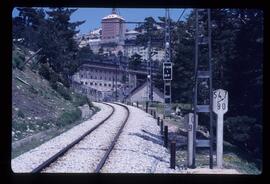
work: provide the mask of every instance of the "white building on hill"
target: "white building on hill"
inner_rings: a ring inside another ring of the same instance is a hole
[[[126,57],[130,57],[136,53],[142,56],[142,60],[148,60],[148,55],[147,48],[140,46],[136,45],[135,41],[138,35],[144,33],[144,31],[139,32],[134,30],[127,30],[125,27],[125,19],[116,13],[116,11],[113,7],[112,13],[102,18],[101,23],[101,28],[96,29],[86,34],[80,36],[76,36],[76,39],[79,44],[80,49],[81,48],[89,45],[93,52],[97,54],[102,50],[104,55],[105,54],[109,55],[113,54],[117,55],[121,51]],[[153,48],[156,50],[156,54],[152,56],[152,60],[157,60],[161,62],[164,58],[165,53],[163,49]],[[161,29],[159,25],[156,25],[158,29]]]

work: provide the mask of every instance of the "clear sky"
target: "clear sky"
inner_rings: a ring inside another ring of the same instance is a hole
[[[81,34],[86,33],[93,29],[98,28],[101,26],[101,19],[111,13],[112,9],[113,8],[78,8],[78,10],[72,14],[71,18],[71,22],[75,21],[79,21],[86,20],[86,22],[79,27],[80,32]],[[123,8],[119,8],[118,10],[117,8],[117,13],[121,15],[126,21],[143,21],[145,17],[147,17],[151,16],[157,20],[158,22],[158,17],[161,16],[165,16],[165,9],[155,8]],[[170,17],[174,20],[176,21],[182,13],[183,9],[170,9]],[[185,13],[184,14],[181,19],[182,20],[189,14],[191,9],[186,9]],[[131,29],[133,28],[137,25],[132,24],[128,24],[126,28]],[[18,15],[18,12],[15,8],[12,13],[13,17]]]

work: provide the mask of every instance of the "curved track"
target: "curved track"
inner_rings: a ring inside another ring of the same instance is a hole
[[[50,165],[55,162],[66,153],[69,151],[71,151],[74,146],[79,144],[79,142],[85,138],[85,137],[90,135],[91,137],[91,133],[95,130],[96,130],[103,124],[108,120],[110,119],[113,114],[115,114],[115,107],[112,105],[106,103],[102,103],[109,106],[113,109],[111,113],[104,119],[99,123],[85,133],[77,139],[64,148],[48,159],[32,171],[31,173],[38,173],[47,168],[49,168]],[[117,140],[121,133],[129,117],[129,109],[125,106],[121,104],[115,103],[113,103],[113,104],[124,107],[126,111],[126,116],[119,129],[114,137],[105,153],[102,158],[99,162],[94,172],[98,173],[104,165]]]
[[[31,173],[37,173],[41,172],[44,168],[48,167],[51,163],[55,162],[57,159],[63,155],[69,150],[77,144],[88,135],[95,130],[101,125],[105,122],[112,116],[115,111],[115,109],[112,105],[104,103],[105,104],[111,107],[113,110],[108,116],[95,126],[89,130],[77,139],[64,148],[62,149],[57,153],[44,162],[32,171]]]
[[[109,156],[109,155],[113,149],[117,140],[119,137],[129,117],[130,112],[128,108],[125,106],[121,104],[115,103],[113,103],[119,105],[123,107],[127,110],[127,114],[125,119],[124,119],[123,123],[118,132],[111,143],[110,146],[104,155],[102,159],[99,163],[95,171],[97,173],[99,173],[102,168],[104,165]]]

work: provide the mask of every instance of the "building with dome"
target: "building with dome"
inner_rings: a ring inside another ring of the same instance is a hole
[[[116,10],[114,7],[112,10],[112,13],[102,18],[101,25],[102,26],[101,43],[115,43],[119,45],[123,45],[124,44],[125,34],[125,19],[122,17],[118,15],[117,16]]]
[[[72,86],[75,91],[85,94],[92,100],[97,101],[101,100],[104,101],[109,101],[114,99],[122,100],[126,99],[131,101],[138,100],[136,101],[145,100],[147,93],[145,84],[142,88],[138,88],[141,84],[145,83],[147,72],[148,48],[136,44],[136,39],[138,35],[143,33],[135,30],[127,30],[125,24],[125,19],[116,13],[115,7],[110,14],[101,19],[101,27],[94,30],[77,38],[80,47],[90,46],[90,47],[95,54],[102,54],[105,56],[102,60],[98,59],[92,60],[81,66],[77,72],[72,77]],[[153,76],[158,72],[158,64],[164,57],[164,50],[155,48],[153,46],[153,50],[156,50],[156,54],[152,56],[153,64]],[[133,70],[128,68],[129,59],[133,54],[138,54],[142,56],[142,63],[139,70]],[[162,101],[162,96],[159,94],[153,96],[156,101]],[[117,57],[120,52],[123,54],[121,58]],[[154,92],[156,94],[156,88]]]
[[[138,54],[142,56],[142,60],[145,61],[148,59],[148,54],[147,50],[144,46],[140,46],[136,44],[136,40],[137,36],[144,33],[144,31],[140,32],[133,30],[127,30],[126,27],[125,19],[116,13],[116,9],[113,7],[111,14],[108,15],[102,18],[101,23],[101,27],[81,36],[78,36],[77,39],[80,48],[84,47],[89,45],[93,52],[97,55],[101,50],[103,55],[107,55],[108,56],[113,55],[117,56],[120,51],[125,55],[123,56],[130,58],[133,54]],[[156,54],[152,56],[152,60],[156,60],[160,62],[164,59],[165,52],[164,49],[160,49],[153,47],[156,53]],[[157,29],[161,29],[161,27],[157,27]],[[154,25],[157,26],[159,25]]]

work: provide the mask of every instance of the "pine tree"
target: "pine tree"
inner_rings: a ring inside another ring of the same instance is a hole
[[[46,56],[40,61],[44,63],[48,62],[53,71],[59,74],[63,79],[66,86],[69,86],[69,78],[77,69],[80,64],[77,59],[78,46],[74,39],[74,37],[79,31],[75,29],[85,21],[70,22],[70,17],[77,9],[61,8],[52,8],[48,11],[44,12],[44,9],[34,8],[18,8],[19,12],[19,16],[14,18],[13,25],[13,34],[14,38],[24,38],[24,45],[31,49],[36,50],[42,47],[42,50],[40,54]],[[45,16],[47,13],[47,17]],[[20,33],[20,29],[22,32]]]
[[[18,43],[26,46],[30,49],[37,50],[39,49],[37,45],[38,40],[40,32],[43,27],[45,20],[45,13],[43,9],[41,8],[17,8],[19,12],[19,16],[13,18],[13,37],[15,40],[20,39],[24,39]]]
[[[142,56],[136,53],[132,55],[130,59],[129,57],[129,69],[138,70],[141,64],[142,60]]]
[[[172,62],[174,63],[173,68],[172,92],[172,101],[180,103],[187,103],[192,104],[192,98],[193,94],[192,94],[194,75],[194,37],[193,28],[191,23],[193,20],[192,14],[185,22],[181,21],[176,24],[176,29],[172,30],[171,36],[172,44],[171,42],[172,50]]]
[[[48,15],[48,23],[51,30],[50,37],[49,41],[54,45],[54,48],[47,48],[47,52],[54,52],[51,63],[53,68],[56,72],[63,72],[64,75],[70,75],[76,71],[76,66],[75,55],[78,50],[78,48],[74,39],[75,34],[77,34],[76,27],[85,22],[83,21],[75,22],[73,23],[69,22],[71,14],[75,12],[77,9],[54,8],[50,11],[45,11]],[[51,49],[55,49],[54,51]]]

